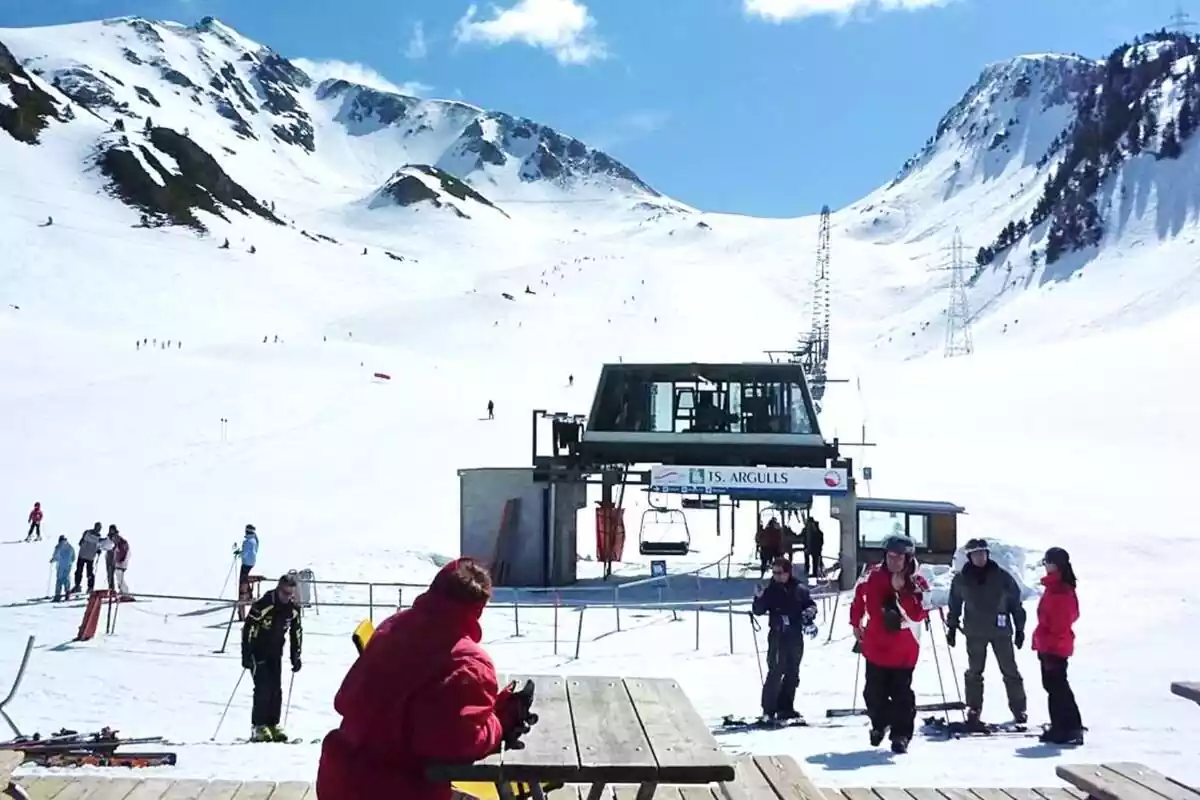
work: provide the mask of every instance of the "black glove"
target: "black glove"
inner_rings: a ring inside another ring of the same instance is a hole
[[[533,681],[527,680],[523,687],[518,690],[515,682],[510,682],[509,687],[512,692],[512,706],[510,723],[504,731],[503,745],[508,749],[523,749],[526,745],[521,741],[521,737],[528,733],[538,721],[538,715],[531,711],[534,694],[534,686]]]
[[[1018,649],[1022,649],[1025,639],[1025,634],[1024,630],[1019,629],[1015,631],[1014,640],[1014,646]]]
[[[898,608],[885,606],[883,610],[882,618],[884,626],[888,631],[897,632],[901,630],[903,626],[903,619]]]
[[[292,672],[296,673],[300,671],[302,666],[301,661],[298,657],[292,661]]]
[[[253,674],[254,668],[254,659],[250,653],[243,653],[242,658],[242,667],[246,670],[250,670]]]
[[[947,645],[952,648],[956,646],[957,627],[948,627],[945,634]]]

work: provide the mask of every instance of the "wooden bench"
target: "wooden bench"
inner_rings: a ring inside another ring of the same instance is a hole
[[[1119,763],[1060,765],[1055,768],[1057,775],[1095,800],[1200,800],[1200,793],[1143,765],[1135,763],[1119,762]]]
[[[69,776],[21,777],[17,782],[26,792],[30,800],[316,800],[316,793],[309,782],[291,781],[277,783],[258,781],[244,782],[233,780],[176,780],[165,778],[119,778],[91,775]]]
[[[1200,682],[1173,682],[1170,687],[1172,694],[1188,699],[1200,704]]]
[[[735,767],[720,747],[709,728],[676,682],[666,679],[568,676],[508,676],[501,680],[535,681],[534,709],[540,720],[524,738],[525,749],[508,750],[472,764],[433,765],[426,772],[431,779],[466,783],[482,782],[494,785],[502,800],[509,796],[509,782],[588,784],[587,800],[602,800],[607,785],[636,784],[635,800],[650,800],[657,797],[656,786],[668,784],[702,787],[735,779]],[[536,787],[535,798],[542,792]]]

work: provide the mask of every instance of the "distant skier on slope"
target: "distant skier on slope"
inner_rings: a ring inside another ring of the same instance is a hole
[[[487,412],[489,421],[494,419],[494,402],[491,400],[489,400],[487,406]]]
[[[75,560],[75,550],[68,541],[65,535],[60,535],[49,562],[55,566],[55,580],[53,601],[58,602],[63,599],[69,599],[70,587],[71,567]]]
[[[36,534],[36,541],[41,541],[41,525],[43,517],[43,512],[39,501],[35,503],[28,516],[29,527],[25,541],[30,542]]]
[[[923,607],[923,596],[929,587],[924,578],[916,573],[915,544],[905,535],[892,535],[884,541],[885,561],[870,568],[857,585],[849,614],[851,625],[865,661],[864,701],[871,722],[870,739],[872,746],[878,746],[890,730],[891,748],[894,753],[906,753],[914,732],[917,704],[912,688],[913,673],[919,658],[920,646],[912,627],[926,619],[928,611]]]
[[[824,572],[822,561],[822,555],[824,540],[824,533],[816,519],[810,516],[805,521],[801,534],[804,547],[806,568],[809,574],[815,578],[823,577]]]
[[[251,742],[279,742],[288,740],[287,733],[279,726],[282,710],[282,658],[285,639],[288,643],[292,673],[300,672],[303,633],[301,608],[296,601],[297,583],[291,575],[282,575],[274,589],[267,591],[251,608],[243,625],[241,653],[243,668],[251,671],[254,686],[251,721],[252,725]]]
[[[111,553],[106,553],[106,560],[111,554],[112,564],[112,570],[110,576],[110,590],[115,589],[121,597],[127,597],[131,594],[125,579],[130,557],[130,546],[128,540],[123,537],[115,525],[110,525],[108,537],[112,544]]]
[[[1014,647],[1020,650],[1025,640],[1026,613],[1022,604],[1021,591],[1015,579],[989,557],[989,546],[986,540],[974,537],[966,543],[967,564],[953,578],[950,590],[946,637],[949,647],[955,647],[957,630],[961,627],[966,639],[968,667],[964,674],[964,688],[968,728],[978,730],[985,728],[980,718],[984,697],[984,671],[989,645],[994,653],[1002,674],[1009,706],[1015,722],[1022,724],[1027,721],[1027,699],[1022,677],[1017,666]]]
[[[259,542],[256,531],[256,527],[252,524],[246,524],[244,531],[244,537],[240,546],[235,549],[235,555],[239,556],[241,561],[239,573],[239,598],[248,600],[251,595],[249,577],[251,571],[256,564]]]
[[[763,722],[793,719],[801,716],[794,708],[799,679],[799,671],[804,652],[804,634],[814,638],[818,633],[814,621],[818,610],[807,587],[793,576],[791,561],[781,556],[773,560],[771,581],[767,586],[756,589],[751,612],[756,616],[769,615],[768,629],[767,672],[762,689],[761,701]]]
[[[74,583],[70,593],[74,594],[81,592],[83,574],[86,570],[87,576],[87,590],[89,594],[95,589],[95,561],[100,550],[101,537],[100,532],[102,526],[101,522],[96,522],[92,528],[83,532],[79,541],[79,545],[74,576]]]

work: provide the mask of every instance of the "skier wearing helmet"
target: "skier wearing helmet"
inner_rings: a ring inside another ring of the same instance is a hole
[[[1042,581],[1044,591],[1037,608],[1037,624],[1032,637],[1032,649],[1038,653],[1043,686],[1047,693],[1050,724],[1041,737],[1041,742],[1062,745],[1082,745],[1084,731],[1078,706],[1067,676],[1068,661],[1073,654],[1075,637],[1073,627],[1079,616],[1079,607],[1076,592],[1076,576],[1067,551],[1060,547],[1053,547],[1046,551],[1043,561],[1046,573]]]
[[[966,639],[968,667],[964,674],[964,685],[968,727],[978,730],[984,727],[980,717],[984,696],[984,670],[990,645],[1002,674],[1010,710],[1016,723],[1024,724],[1027,720],[1027,700],[1022,677],[1017,666],[1014,648],[1021,649],[1025,639],[1026,612],[1023,607],[1020,587],[1012,576],[989,557],[989,546],[986,540],[976,537],[966,543],[967,564],[953,578],[950,590],[946,637],[949,646],[954,648],[960,623]]]
[[[863,697],[871,723],[870,740],[872,746],[878,746],[889,733],[893,753],[905,753],[915,731],[916,703],[911,683],[919,655],[919,643],[912,627],[928,618],[923,603],[924,594],[929,588],[924,578],[916,573],[915,544],[908,536],[894,535],[884,541],[885,558],[882,562],[870,568],[857,585],[850,611],[850,622],[856,638],[856,649],[860,650],[865,660],[865,679]]]

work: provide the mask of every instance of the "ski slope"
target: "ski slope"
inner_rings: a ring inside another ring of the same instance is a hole
[[[212,235],[132,228],[138,215],[98,192],[97,177],[78,168],[93,131],[63,125],[49,128],[37,154],[0,136],[0,376],[3,565],[0,606],[45,595],[50,550],[60,532],[74,542],[93,521],[117,524],[133,547],[128,580],[134,592],[210,596],[218,591],[245,523],[258,526],[263,574],[310,567],[320,579],[423,583],[457,546],[457,468],[527,465],[530,408],[587,412],[599,367],[606,361],[756,361],[763,349],[787,347],[807,327],[816,219],[762,220],[714,214],[646,215],[624,198],[501,203],[511,217],[464,220],[401,209],[368,212],[359,201],[391,166],[383,143],[342,173],[337,159],[289,171],[287,157],[247,151],[229,167],[248,187],[280,186],[279,209],[297,227],[281,229],[253,219],[211,220]],[[1200,556],[1190,498],[1200,346],[1193,220],[1166,243],[1154,232],[1159,205],[1153,196],[1135,212],[1125,235],[1094,254],[1083,280],[1028,282],[979,314],[972,358],[941,359],[945,274],[931,272],[969,208],[1003,209],[1023,162],[950,216],[939,211],[944,185],[920,169],[900,186],[906,238],[865,232],[857,207],[833,218],[833,375],[851,380],[828,390],[822,424],[825,435],[880,443],[854,458],[874,470],[872,496],[951,500],[968,508],[959,537],[986,536],[1026,549],[1029,564],[1050,544],[1067,547],[1077,565],[1082,610],[1072,676],[1090,738],[1072,759],[1142,761],[1181,779],[1200,782],[1200,709],[1168,694],[1171,680],[1196,679],[1194,564]],[[0,676],[15,670],[27,634],[39,645],[11,713],[25,731],[112,726],[127,735],[161,735],[182,743],[177,777],[312,779],[316,746],[256,748],[208,742],[240,673],[236,648],[220,655],[223,615],[192,601],[149,600],[121,607],[117,634],[75,644],[81,604],[0,607]],[[585,611],[580,659],[571,659],[577,610],[563,613],[556,656],[552,611],[522,608],[520,637],[511,610],[498,605],[484,617],[485,641],[502,671],[668,676],[678,679],[706,717],[755,712],[759,683],[750,625],[735,619],[733,655],[724,614],[701,614],[699,650],[693,613],[628,609],[617,633],[612,609]],[[1053,785],[1059,751],[1025,740],[917,741],[899,758],[867,748],[865,722],[725,737],[732,750],[793,754],[821,786]],[[327,607],[306,616],[305,666],[295,683],[288,723],[291,735],[316,739],[336,724],[331,699],[353,655],[348,633],[363,612]],[[828,619],[803,661],[800,708],[810,719],[853,702],[855,662],[843,613],[826,645]],[[704,515],[689,520],[698,552],[676,566],[681,572],[719,559],[729,545]],[[922,701],[941,699],[938,669],[952,692],[945,650],[935,665],[928,635],[915,682]],[[218,741],[248,732],[249,685],[242,683]],[[1045,719],[1035,656],[1019,652],[1035,723]],[[17,543],[34,500],[45,509],[42,544]],[[997,671],[988,671],[986,717],[1007,713]],[[198,140],[222,141],[201,115],[187,120]],[[966,228],[993,231],[1003,220],[977,217]],[[171,349],[134,347],[142,338],[173,341]],[[337,244],[301,238],[299,228],[329,235]],[[327,595],[365,602],[365,588]],[[735,560],[748,561],[751,544],[742,537]],[[496,404],[496,421],[482,421],[488,399]]]

